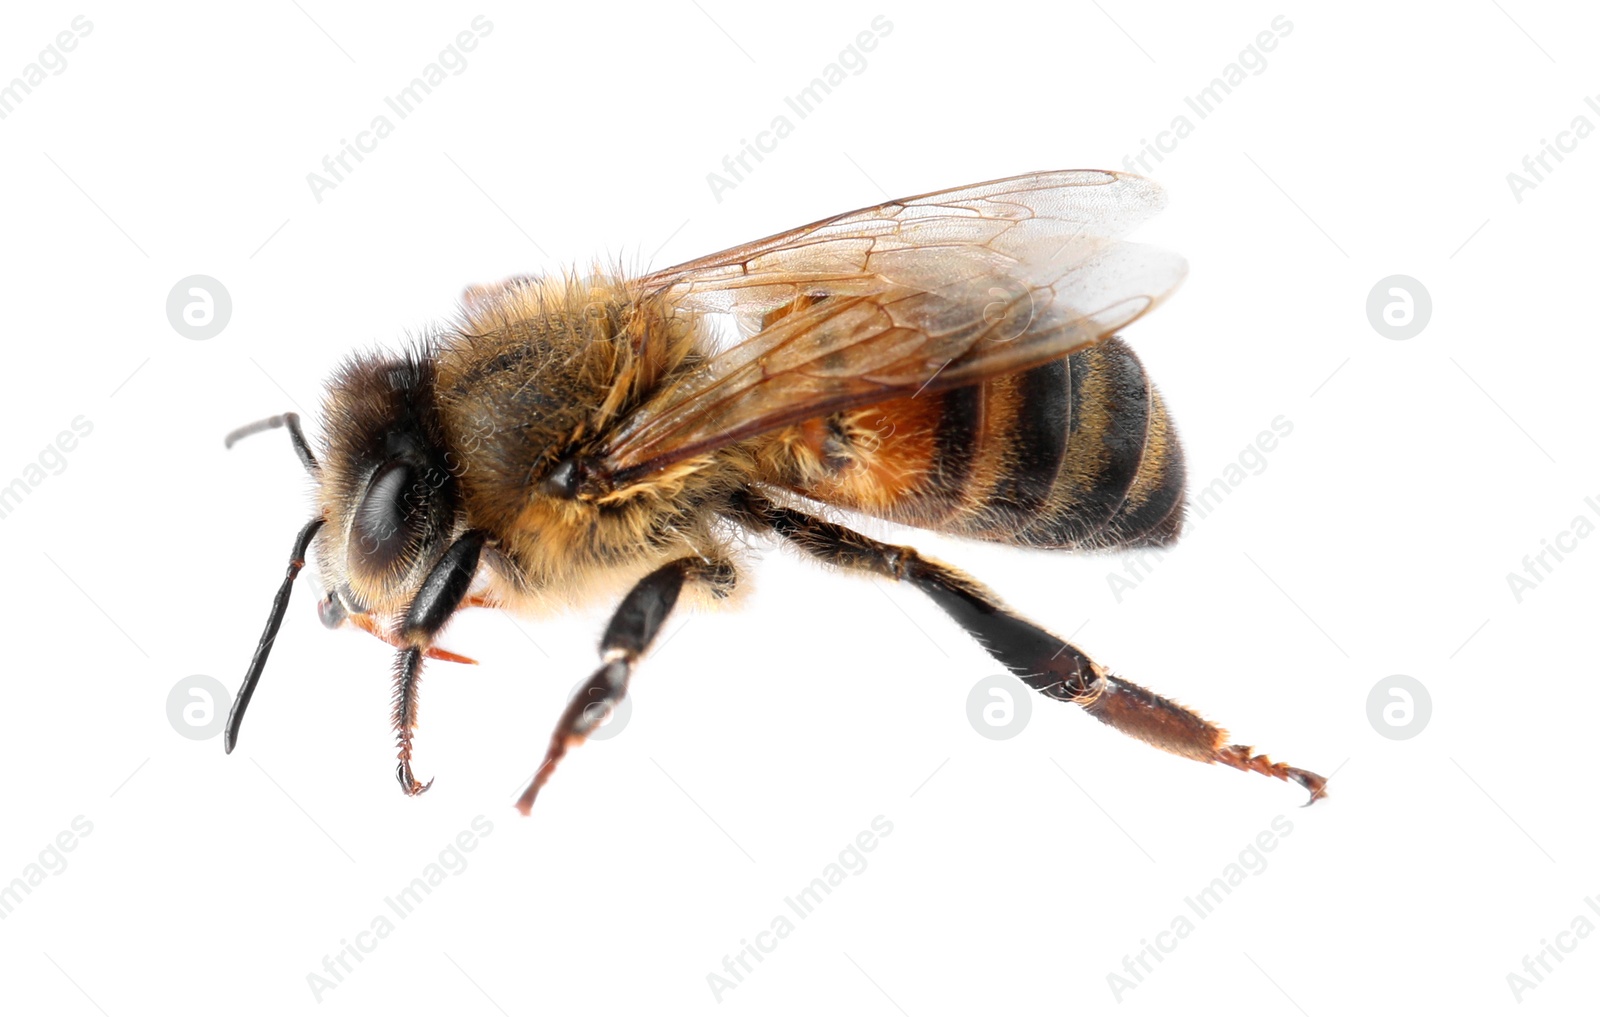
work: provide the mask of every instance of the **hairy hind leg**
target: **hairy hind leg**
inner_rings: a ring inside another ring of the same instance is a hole
[[[1170,753],[1208,763],[1218,763],[1295,782],[1311,792],[1309,803],[1325,796],[1325,779],[1315,773],[1269,760],[1245,745],[1229,744],[1227,731],[1149,690],[1112,675],[1076,647],[1010,611],[993,592],[959,570],[923,557],[913,548],[888,544],[750,493],[743,502],[737,518],[756,529],[773,531],[815,558],[838,567],[865,571],[912,584],[931,598],[1010,671],[1043,696],[1077,704],[1106,725]]]

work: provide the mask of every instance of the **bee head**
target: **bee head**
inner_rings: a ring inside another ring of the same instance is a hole
[[[318,486],[318,514],[300,530],[266,628],[230,710],[224,732],[224,749],[231,752],[285,612],[294,582],[314,541],[319,572],[328,595],[319,608],[324,623],[335,628],[351,614],[373,614],[386,619],[404,612],[432,567],[464,525],[459,486],[439,420],[432,363],[424,349],[404,356],[360,356],[344,364],[331,383],[324,408],[325,428],[320,454],[312,451],[293,412],[244,425],[227,436],[225,445],[264,430],[287,426],[295,451]]]
[[[346,363],[332,380],[324,407],[323,450],[317,475],[324,526],[317,537],[318,564],[326,590],[348,611],[392,615],[403,611],[431,567],[463,524],[459,485],[440,423],[431,362],[421,353],[399,357],[359,357]]]

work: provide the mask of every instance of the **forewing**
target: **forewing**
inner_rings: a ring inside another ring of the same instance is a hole
[[[695,376],[638,410],[619,430],[602,461],[619,482],[637,479],[678,460],[800,420],[905,395],[962,386],[1053,360],[1109,335],[1149,310],[1181,281],[1185,264],[1176,256],[1116,239],[1160,208],[1162,193],[1152,180],[1096,171],[1062,171],[1021,176],[892,202],[836,217],[649,276],[642,281],[645,296],[697,314],[732,315],[737,337],[703,364]]]

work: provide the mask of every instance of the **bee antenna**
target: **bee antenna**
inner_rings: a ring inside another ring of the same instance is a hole
[[[303,567],[310,542],[325,520],[319,517],[308,522],[298,533],[292,550],[285,577],[273,601],[266,626],[250,663],[243,683],[237,693],[231,706],[224,731],[224,747],[226,753],[231,753],[236,743],[243,716],[253,695],[286,612],[295,579]],[[252,425],[257,431],[278,425],[265,422],[260,426]],[[250,433],[249,427],[241,430]]]
[[[241,439],[264,431],[286,426],[289,432],[294,449],[309,473],[314,476],[319,474],[320,467],[302,431],[298,414],[293,411],[269,417],[240,427],[229,433],[225,438],[225,448],[230,448]]]

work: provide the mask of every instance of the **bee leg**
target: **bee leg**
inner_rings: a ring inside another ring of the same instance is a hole
[[[668,562],[642,578],[626,595],[610,621],[601,640],[600,651],[603,663],[571,698],[554,731],[542,763],[515,805],[524,816],[529,814],[535,798],[569,750],[581,743],[598,727],[625,696],[634,667],[648,649],[675,604],[686,580],[706,581],[717,596],[724,596],[734,580],[734,569],[727,562],[688,557]]]
[[[432,641],[462,604],[475,575],[486,536],[482,531],[469,530],[456,540],[433,567],[406,612],[398,633],[399,653],[396,660],[392,720],[398,743],[397,778],[406,795],[416,796],[431,787],[432,780],[423,785],[414,778],[411,765],[413,733],[417,722],[417,695],[423,659],[428,656]]]
[[[1320,775],[1258,756],[1247,746],[1227,743],[1227,732],[1182,706],[1115,676],[1074,646],[1012,612],[993,592],[959,570],[926,558],[910,547],[889,545],[750,493],[736,510],[736,518],[756,528],[773,531],[812,556],[835,566],[866,571],[909,583],[930,597],[1011,672],[1044,696],[1076,704],[1107,725],[1165,751],[1202,762],[1218,763],[1294,782],[1311,792],[1307,804],[1325,796],[1326,780]]]

